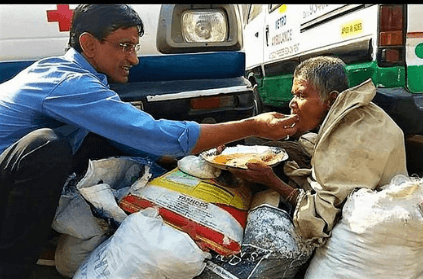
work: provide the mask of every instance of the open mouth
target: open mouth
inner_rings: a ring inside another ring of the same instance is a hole
[[[131,66],[123,66],[122,68],[123,72],[127,75],[129,75],[130,69],[133,67]]]

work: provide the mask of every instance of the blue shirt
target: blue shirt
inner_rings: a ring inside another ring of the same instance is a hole
[[[89,131],[98,134],[130,149],[155,155],[185,156],[191,152],[199,138],[200,128],[198,123],[186,121],[156,120],[149,114],[139,110],[130,104],[121,101],[117,93],[110,89],[105,75],[97,72],[82,55],[72,48],[63,56],[43,59],[28,67],[12,79],[0,85],[0,153],[12,144],[30,132],[42,128],[51,128],[68,139],[75,153]]]

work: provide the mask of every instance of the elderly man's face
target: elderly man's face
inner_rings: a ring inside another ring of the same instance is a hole
[[[128,81],[129,71],[132,66],[137,65],[139,61],[136,52],[134,48],[139,42],[138,30],[136,26],[124,29],[118,29],[107,36],[103,41],[99,42],[99,46],[96,50],[96,52],[94,64],[97,71],[107,75],[111,82],[124,83]],[[122,44],[129,46],[130,51],[126,51],[122,46]]]
[[[291,110],[291,114],[296,114],[299,116],[299,120],[296,124],[298,130],[297,135],[301,135],[305,132],[312,130],[319,126],[322,122],[326,114],[330,107],[327,103],[322,101],[319,97],[319,92],[310,84],[305,79],[299,78],[294,78],[293,83],[292,89],[292,93],[293,97],[289,105]]]

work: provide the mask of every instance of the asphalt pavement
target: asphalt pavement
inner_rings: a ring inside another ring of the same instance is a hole
[[[29,279],[63,279],[67,277],[65,277],[61,276],[56,269],[55,266],[47,266],[37,265],[32,275]]]

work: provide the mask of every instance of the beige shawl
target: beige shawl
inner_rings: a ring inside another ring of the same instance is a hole
[[[342,207],[347,197],[354,189],[361,188],[373,189],[390,182],[391,178],[397,174],[407,174],[403,132],[385,112],[371,101],[377,92],[372,82],[368,80],[362,84],[340,93],[324,121],[317,136],[311,163],[312,167],[312,174],[308,180],[313,190],[304,192],[299,196],[293,219],[295,227],[303,239],[310,244],[317,246],[322,245],[329,236],[341,212]]]

